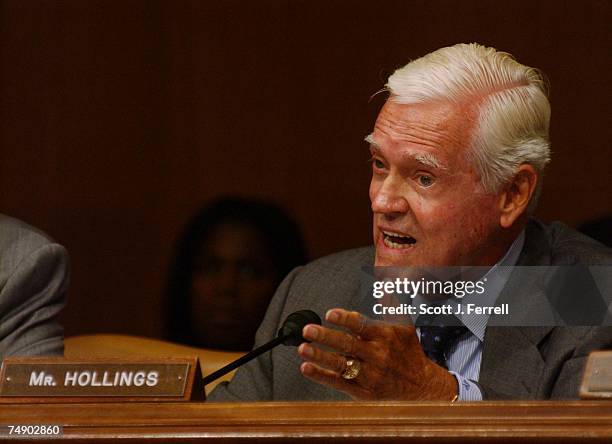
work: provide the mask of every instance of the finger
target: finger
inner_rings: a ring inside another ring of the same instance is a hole
[[[308,378],[320,384],[343,392],[355,399],[369,399],[372,397],[369,391],[358,385],[355,380],[347,381],[335,372],[322,368],[311,362],[305,362],[301,364],[300,369],[301,373]]]
[[[345,370],[346,366],[346,358],[335,353],[324,351],[303,342],[298,348],[299,355],[304,359],[331,370],[339,374]]]
[[[349,311],[339,308],[335,308],[327,311],[325,318],[327,322],[339,326],[346,328],[356,335],[368,340],[383,336],[384,334],[383,330],[384,326],[383,324],[373,322],[366,317],[355,311]]]
[[[367,343],[358,339],[353,335],[313,324],[309,324],[303,328],[303,337],[310,341],[327,346],[341,353],[358,357],[366,361],[373,356],[372,350],[368,350]]]
[[[383,322],[370,319],[354,311],[349,311],[338,308],[330,309],[326,314],[326,321],[339,326],[347,328],[352,332],[358,335],[365,340],[388,339],[396,334],[396,328],[403,329],[408,333],[416,334],[416,331],[411,321],[400,322],[396,321],[392,322],[387,321]],[[405,319],[407,317],[402,315]]]

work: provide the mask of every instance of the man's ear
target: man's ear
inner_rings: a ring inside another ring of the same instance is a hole
[[[534,194],[538,179],[538,175],[534,167],[528,164],[521,164],[514,175],[511,180],[501,192],[499,196],[500,224],[503,228],[510,228],[520,216],[524,214],[532,196]]]

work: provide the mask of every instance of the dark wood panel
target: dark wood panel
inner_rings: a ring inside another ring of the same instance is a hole
[[[148,335],[159,334],[162,289],[173,242],[188,217],[206,200],[226,192],[271,198],[289,208],[301,222],[314,257],[370,242],[367,151],[362,137],[370,131],[382,97],[370,99],[393,69],[438,47],[463,41],[479,41],[514,53],[520,61],[542,68],[552,81],[552,131],[554,156],[547,177],[539,215],[576,224],[612,211],[609,197],[612,193],[608,86],[610,79],[609,30],[612,2],[596,0],[575,1],[387,0],[365,2],[313,0],[217,1],[184,0],[64,1],[4,0],[0,5],[0,210],[41,227],[67,246],[73,261],[71,300],[63,319],[69,335],[101,331]]]
[[[221,441],[241,440],[263,442],[309,441],[412,442],[545,442],[551,443],[582,442],[609,442],[612,438],[612,402],[514,402],[440,403],[411,403],[387,402],[383,403],[266,403],[220,404],[193,403],[159,404],[148,403],[49,405],[14,405],[0,404],[0,424],[63,424],[65,437],[76,443],[88,439],[173,442],[206,439]]]

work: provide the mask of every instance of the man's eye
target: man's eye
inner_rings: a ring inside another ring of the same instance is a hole
[[[418,181],[421,186],[424,187],[430,187],[432,184],[433,186],[434,181],[433,177],[426,175],[419,175],[418,177]]]
[[[376,158],[372,158],[371,161],[375,168],[380,169],[384,169],[385,167],[384,163],[381,160]]]

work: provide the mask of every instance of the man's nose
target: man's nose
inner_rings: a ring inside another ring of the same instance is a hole
[[[387,217],[391,218],[399,216],[408,212],[410,208],[408,201],[402,193],[402,188],[403,180],[400,178],[395,178],[389,175],[384,181],[378,190],[376,190],[371,203],[371,208],[373,212],[383,214]]]

